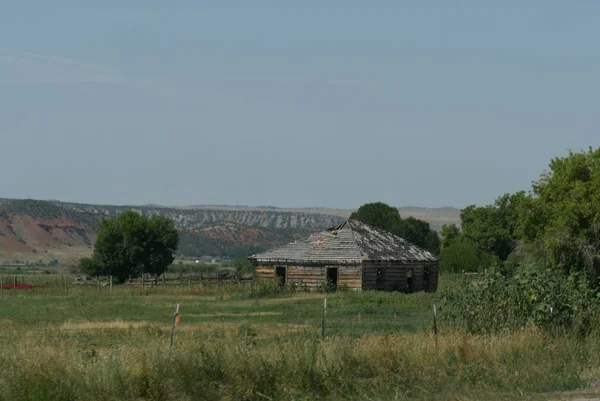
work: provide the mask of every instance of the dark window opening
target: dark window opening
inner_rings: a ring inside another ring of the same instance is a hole
[[[281,285],[285,285],[286,281],[286,267],[284,266],[276,266],[275,271],[275,277],[277,282]]]
[[[384,284],[384,273],[383,268],[379,268],[377,269],[376,282],[376,289],[379,290],[383,290]]]
[[[338,268],[327,268],[327,286],[333,289],[336,289],[338,285]]]

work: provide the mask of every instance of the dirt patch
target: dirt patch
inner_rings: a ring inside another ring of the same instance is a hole
[[[83,322],[67,322],[62,324],[58,329],[67,330],[86,330],[119,329],[140,328],[153,326],[158,327],[160,326],[155,323],[144,321],[85,321]]]
[[[600,401],[600,381],[595,381],[587,388],[571,391],[567,391],[554,394],[546,399],[553,401]]]
[[[58,330],[79,330],[83,331],[94,330],[113,330],[136,329],[152,327],[164,330],[169,330],[173,327],[169,325],[145,321],[84,321],[82,322],[66,322],[59,326]],[[182,315],[181,324],[177,327],[177,331],[192,332],[202,332],[219,330],[223,330],[234,333],[239,329],[240,322],[209,322],[189,324],[185,324],[185,315]],[[276,333],[301,331],[315,329],[307,325],[275,323],[256,324],[252,323],[252,326],[255,327],[260,335],[271,335]]]
[[[264,316],[279,316],[283,315],[283,312],[263,311],[265,312],[259,312],[237,313],[199,313],[193,314],[195,313],[188,313],[184,316],[203,317],[241,317]]]

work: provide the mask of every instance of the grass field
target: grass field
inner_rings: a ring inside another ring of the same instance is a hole
[[[444,324],[443,309],[440,313],[440,333],[437,338],[432,332],[431,306],[444,294],[412,294],[339,292],[335,293],[273,293],[261,287],[177,288],[102,288],[100,293],[93,286],[73,286],[66,292],[61,287],[27,290],[4,290],[0,299],[0,400],[188,400],[211,399],[235,400],[384,399],[449,400],[514,399],[553,399],[555,392],[584,388],[597,376],[600,363],[600,341],[596,338],[554,338],[533,329],[499,336],[480,337],[470,336]],[[181,318],[172,352],[169,347],[174,308],[179,303]],[[326,337],[321,336],[323,297],[327,300]],[[442,288],[453,285],[453,279],[442,277]]]

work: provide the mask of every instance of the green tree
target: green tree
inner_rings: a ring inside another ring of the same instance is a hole
[[[523,219],[521,231],[528,233],[528,240],[539,239],[543,242],[548,256],[554,264],[561,267],[568,272],[572,270],[585,271],[593,281],[597,283],[600,270],[600,148],[594,150],[590,148],[587,152],[571,153],[566,157],[551,159],[549,170],[542,175],[539,181],[533,184],[535,199],[531,202],[533,211],[527,220]],[[535,238],[531,233],[537,233]]]
[[[496,256],[502,260],[506,260],[517,244],[517,235],[519,224],[519,216],[524,213],[524,205],[530,197],[523,192],[512,195],[506,194],[497,199],[493,205],[478,207],[473,205],[461,210],[461,219],[463,235],[485,252]]]
[[[446,248],[453,244],[460,236],[461,234],[460,230],[456,224],[446,224],[442,226],[440,244],[442,249]]]
[[[92,275],[96,275],[97,271],[97,267],[93,258],[89,257],[83,257],[78,261],[77,266],[77,270],[82,273],[85,274]]]
[[[130,276],[137,277],[144,273],[161,275],[174,260],[173,255],[179,245],[179,236],[173,221],[167,217],[155,215],[151,217],[142,216],[134,211],[128,211],[120,214],[116,219],[106,219],[101,222],[94,249],[93,259],[94,275],[111,275],[116,277],[119,281],[123,281]]]
[[[439,236],[436,231],[432,230],[429,223],[412,217],[402,219],[397,209],[381,202],[363,204],[359,209],[350,216],[351,219],[355,219],[398,236],[437,255],[440,249],[440,241]]]
[[[377,202],[373,203],[368,203],[363,205],[349,217],[356,220],[357,220],[377,228],[391,232],[394,228],[399,225],[402,220],[398,210],[382,202]]]
[[[439,267],[441,271],[457,273],[462,272],[481,272],[498,263],[498,259],[493,255],[483,252],[474,244],[462,237],[460,237],[452,243],[441,250],[439,258]]]
[[[511,271],[517,269],[521,259],[527,259],[541,266],[560,268],[567,273],[581,271],[585,272],[592,281],[597,284],[600,273],[600,148],[595,150],[591,149],[577,153],[571,152],[565,157],[558,157],[551,160],[548,171],[542,174],[539,180],[533,183],[531,193],[520,192],[512,195],[505,195],[497,199],[494,204],[482,207],[470,206],[461,211],[462,228],[464,237],[476,245],[481,250],[499,257],[503,261],[507,261],[511,253],[520,245],[519,252],[528,254],[512,258],[509,263]]]
[[[244,274],[250,273],[253,272],[254,268],[252,264],[247,258],[243,257],[236,257],[236,258],[232,260],[232,267],[234,267],[237,273]]]

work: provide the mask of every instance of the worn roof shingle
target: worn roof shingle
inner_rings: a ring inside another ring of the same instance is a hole
[[[378,261],[429,262],[437,261],[436,257],[429,252],[414,245],[395,235],[372,227],[356,220],[348,220],[342,224],[293,243],[261,253],[250,256],[250,259],[260,263],[291,262],[347,264],[360,263],[366,260]]]

